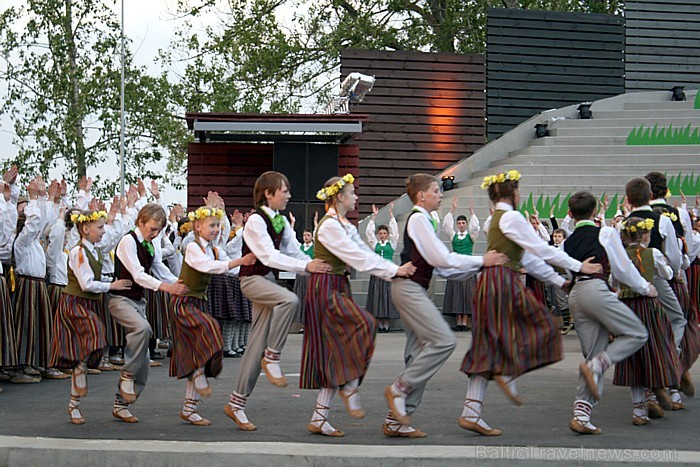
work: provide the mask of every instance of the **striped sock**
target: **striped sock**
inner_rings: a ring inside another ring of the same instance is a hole
[[[232,332],[231,349],[236,350],[240,349],[240,339],[242,327],[241,328],[242,321],[232,321]]]
[[[223,351],[228,352],[232,350],[232,345],[234,334],[234,329],[235,323],[231,320],[224,320],[222,323]]]

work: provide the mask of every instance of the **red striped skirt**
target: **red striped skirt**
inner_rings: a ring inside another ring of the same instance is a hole
[[[519,278],[519,274],[507,267],[498,266],[485,268],[477,284],[474,312],[472,316],[472,347],[466,354],[462,363],[461,371],[470,374],[490,372],[490,373],[517,376],[538,368],[561,360],[563,356],[560,333],[552,315],[544,303],[537,299],[531,290],[523,285]]]
[[[700,260],[696,259],[686,271],[688,282],[688,288],[690,295],[692,303],[699,304],[700,302]]]
[[[18,364],[45,368],[48,366],[51,348],[51,340],[53,320],[45,280],[43,279],[24,276],[16,276],[16,289],[13,296],[14,319],[15,329],[17,336],[17,346]]]
[[[4,276],[0,276],[0,367],[13,367],[17,365],[17,358],[16,341],[17,335],[15,329],[15,325],[12,304],[6,280]]]
[[[157,339],[168,339],[171,335],[171,329],[172,303],[169,296],[166,292],[144,289],[145,297],[147,302],[146,309],[146,317],[152,328],[153,332],[152,338]]]
[[[540,302],[546,305],[546,284],[542,281],[529,274],[526,274],[526,279],[525,283],[526,287],[531,289],[536,299]]]
[[[170,296],[173,308],[173,339],[174,343],[170,366],[170,375],[179,379],[189,376],[192,372],[201,367],[205,368],[206,376],[215,377],[222,371],[222,357],[223,341],[220,327],[214,318],[205,312],[206,306],[204,300],[192,297],[182,296]]]
[[[622,300],[640,319],[647,329],[649,338],[642,348],[626,359],[616,364],[613,380],[613,385],[635,387],[658,388],[673,386],[679,382],[680,376],[679,371],[680,365],[674,342],[672,326],[659,301],[648,297],[639,297]]]
[[[680,282],[670,281],[671,288],[676,296],[685,315],[687,322],[681,344],[681,353],[680,357],[681,371],[683,372],[690,369],[696,361],[700,353],[700,327],[698,324],[698,303],[692,301],[687,286]]]
[[[306,298],[300,387],[306,389],[337,388],[355,379],[364,377],[374,351],[377,325],[373,316],[355,303],[352,298],[348,280],[346,276],[326,274],[310,274]]]
[[[64,290],[64,286],[61,286],[54,284],[49,283],[47,287],[47,292],[49,297],[51,316],[54,317],[57,311],[59,302]]]
[[[87,362],[92,365],[98,361],[102,351],[107,346],[105,325],[96,313],[100,304],[100,300],[91,300],[62,293],[54,320],[54,331],[51,348],[51,366],[59,368],[73,368],[80,362]]]

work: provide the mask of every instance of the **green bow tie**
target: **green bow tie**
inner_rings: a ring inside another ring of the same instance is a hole
[[[285,217],[280,214],[276,214],[272,219],[272,223],[275,233],[279,233],[283,231],[285,227],[285,222],[284,218]]]
[[[431,225],[432,223],[433,228],[437,234],[438,228],[438,221],[435,219],[431,217],[430,219]]]
[[[155,252],[152,242],[145,240],[144,239],[141,243],[147,250],[151,256],[154,256]]]

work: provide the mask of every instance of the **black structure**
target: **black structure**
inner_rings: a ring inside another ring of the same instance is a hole
[[[624,73],[624,18],[613,15],[496,8],[488,10],[487,100],[488,138],[492,140],[541,111],[617,95],[625,92]]]

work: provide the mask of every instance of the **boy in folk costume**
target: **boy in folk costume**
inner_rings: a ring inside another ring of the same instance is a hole
[[[574,232],[563,244],[564,252],[581,262],[592,256],[595,262],[603,265],[603,273],[586,275],[575,273],[569,300],[570,309],[577,323],[577,333],[586,362],[581,364],[576,400],[574,404],[573,418],[568,425],[571,430],[583,434],[598,434],[602,431],[590,422],[591,412],[602,394],[605,370],[632,355],[646,343],[648,335],[645,326],[629,307],[619,300],[617,295],[608,285],[611,275],[615,280],[625,284],[636,293],[650,297],[657,296],[655,287],[643,278],[631,262],[616,230],[610,227],[597,227],[594,222],[597,200],[590,192],[577,192],[568,200],[569,214],[576,222]],[[610,344],[609,335],[615,336],[615,340]]]
[[[101,211],[81,211],[72,215],[72,220],[76,225],[81,239],[79,243],[70,250],[68,262],[68,284],[63,291],[55,317],[51,351],[51,361],[53,366],[73,370],[71,380],[71,394],[68,411],[71,423],[80,425],[85,423],[79,407],[81,397],[85,397],[88,392],[87,380],[88,362],[99,360],[101,351],[106,347],[106,329],[96,312],[101,300],[101,294],[110,291],[127,289],[132,285],[128,279],[109,282],[111,278],[105,277],[106,281],[102,281],[102,255],[95,245],[102,239],[107,212]]]
[[[187,287],[178,281],[163,264],[152,243],[162,229],[166,219],[166,213],[160,205],[154,203],[146,205],[139,211],[135,228],[121,238],[116,248],[115,257],[115,279],[134,282],[130,290],[115,290],[110,292],[109,305],[110,314],[127,332],[124,353],[125,361],[118,384],[113,411],[114,417],[128,423],[135,423],[139,420],[129,412],[128,405],[136,401],[145,387],[149,372],[149,340],[152,334],[152,329],[146,317],[147,303],[143,289],[158,290],[174,295],[182,295],[188,291]]]
[[[384,333],[389,332],[389,319],[398,319],[399,315],[391,299],[391,282],[384,280],[373,275],[369,281],[366,304],[367,309],[378,321],[379,327],[377,332]],[[376,228],[375,235],[375,218],[379,211],[373,203],[372,207],[373,213],[368,222],[366,229],[366,235],[369,246],[378,254],[388,261],[393,261],[394,252],[397,247],[399,238],[398,225],[393,214],[393,203],[389,204],[389,214],[390,220],[388,226],[383,224]]]
[[[216,377],[222,370],[222,351],[223,345],[220,327],[214,318],[206,313],[206,292],[211,274],[224,274],[239,266],[254,263],[255,257],[249,253],[238,259],[229,259],[223,251],[213,246],[212,242],[219,236],[221,219],[225,216],[224,211],[211,207],[201,207],[188,215],[193,224],[194,240],[189,243],[185,252],[182,270],[179,279],[190,289],[184,296],[171,296],[174,310],[173,316],[174,342],[169,375],[179,379],[187,378],[185,403],[179,415],[184,420],[196,426],[211,425],[210,421],[201,417],[196,409],[200,396],[209,397],[212,391],[206,377]]]
[[[354,210],[358,199],[353,186],[354,178],[350,173],[342,177],[332,177],[317,194],[317,198],[325,201],[327,212],[316,229],[315,255],[334,267],[330,273],[312,274],[309,279],[310,292],[307,296],[303,354],[300,382],[300,387],[307,389],[320,389],[315,409],[308,427],[309,432],[334,437],[344,436],[343,432],[334,428],[328,421],[331,403],[336,392],[340,394],[350,415],[354,418],[363,418],[365,413],[360,403],[358,390],[373,354],[376,329],[376,322],[370,313],[357,305],[352,297],[346,272],[348,266],[360,272],[367,272],[388,280],[395,276],[408,277],[416,270],[410,262],[399,267],[394,263],[373,252],[362,240],[357,230],[346,218],[347,212]]]
[[[551,246],[535,232],[521,213],[515,210],[520,201],[519,180],[521,176],[517,170],[507,172],[485,178],[482,184],[495,208],[488,232],[488,248],[506,254],[509,260],[504,266],[485,267],[478,281],[472,331],[473,339],[471,348],[464,357],[461,370],[468,375],[468,389],[463,411],[458,423],[463,428],[485,436],[499,436],[502,432],[489,426],[482,418],[483,401],[489,380],[494,379],[514,403],[521,404],[514,381],[517,376],[562,359],[561,337],[554,318],[543,301],[535,297],[533,291],[522,284],[519,277],[520,268],[524,267],[533,277],[563,287],[565,280],[543,261],[566,269],[585,274],[598,274],[602,272],[602,265],[590,264],[591,257],[583,263],[570,257],[563,251]]]
[[[470,256],[449,252],[437,235],[437,222],[429,213],[438,209],[443,196],[437,180],[434,176],[419,173],[408,177],[405,187],[414,207],[407,220],[404,235],[404,248],[401,254],[402,265],[411,262],[417,269],[410,279],[395,279],[392,284],[392,299],[401,316],[407,337],[404,355],[406,366],[392,385],[386,387],[384,391],[390,410],[383,426],[383,434],[392,437],[426,437],[425,433],[410,426],[410,417],[420,405],[427,382],[442,366],[454,350],[456,343],[455,336],[429,296],[427,291],[433,272],[447,278],[465,278],[478,272],[482,267],[505,263],[508,259],[505,255],[490,251],[484,256]]]
[[[473,301],[477,279],[475,275],[463,281],[448,280],[446,286],[442,313],[445,315],[456,316],[456,331],[466,331],[470,329],[470,321],[472,313]],[[480,229],[479,221],[474,213],[473,204],[470,203],[470,219],[463,215],[459,215],[456,220],[457,232],[455,228],[454,212],[457,208],[458,198],[454,197],[451,210],[443,220],[443,227],[447,237],[451,240],[453,252],[472,256],[474,243],[478,237]]]
[[[247,220],[243,235],[244,240],[243,255],[254,254],[257,259],[254,264],[241,267],[239,275],[243,294],[252,302],[253,308],[252,328],[248,344],[240,366],[235,389],[223,410],[243,431],[251,431],[257,428],[249,421],[244,411],[246,402],[253,390],[262,369],[270,383],[283,388],[288,384],[279,364],[281,353],[285,345],[288,333],[300,301],[294,293],[274,283],[274,278],[279,270],[301,273],[323,273],[331,271],[331,266],[320,260],[310,258],[301,252],[294,232],[284,216],[278,212],[284,210],[291,196],[288,178],[279,172],[269,171],[259,176],[254,187],[254,198],[256,210]]]
[[[0,374],[2,374],[4,380],[12,378],[5,372],[17,365],[16,336],[12,304],[9,291],[8,284],[3,274],[2,263],[0,263]],[[8,219],[7,212],[8,208],[7,205],[10,200],[11,192],[10,185],[0,180],[0,186],[3,190],[0,194],[0,248],[5,245],[12,230],[7,228]]]

